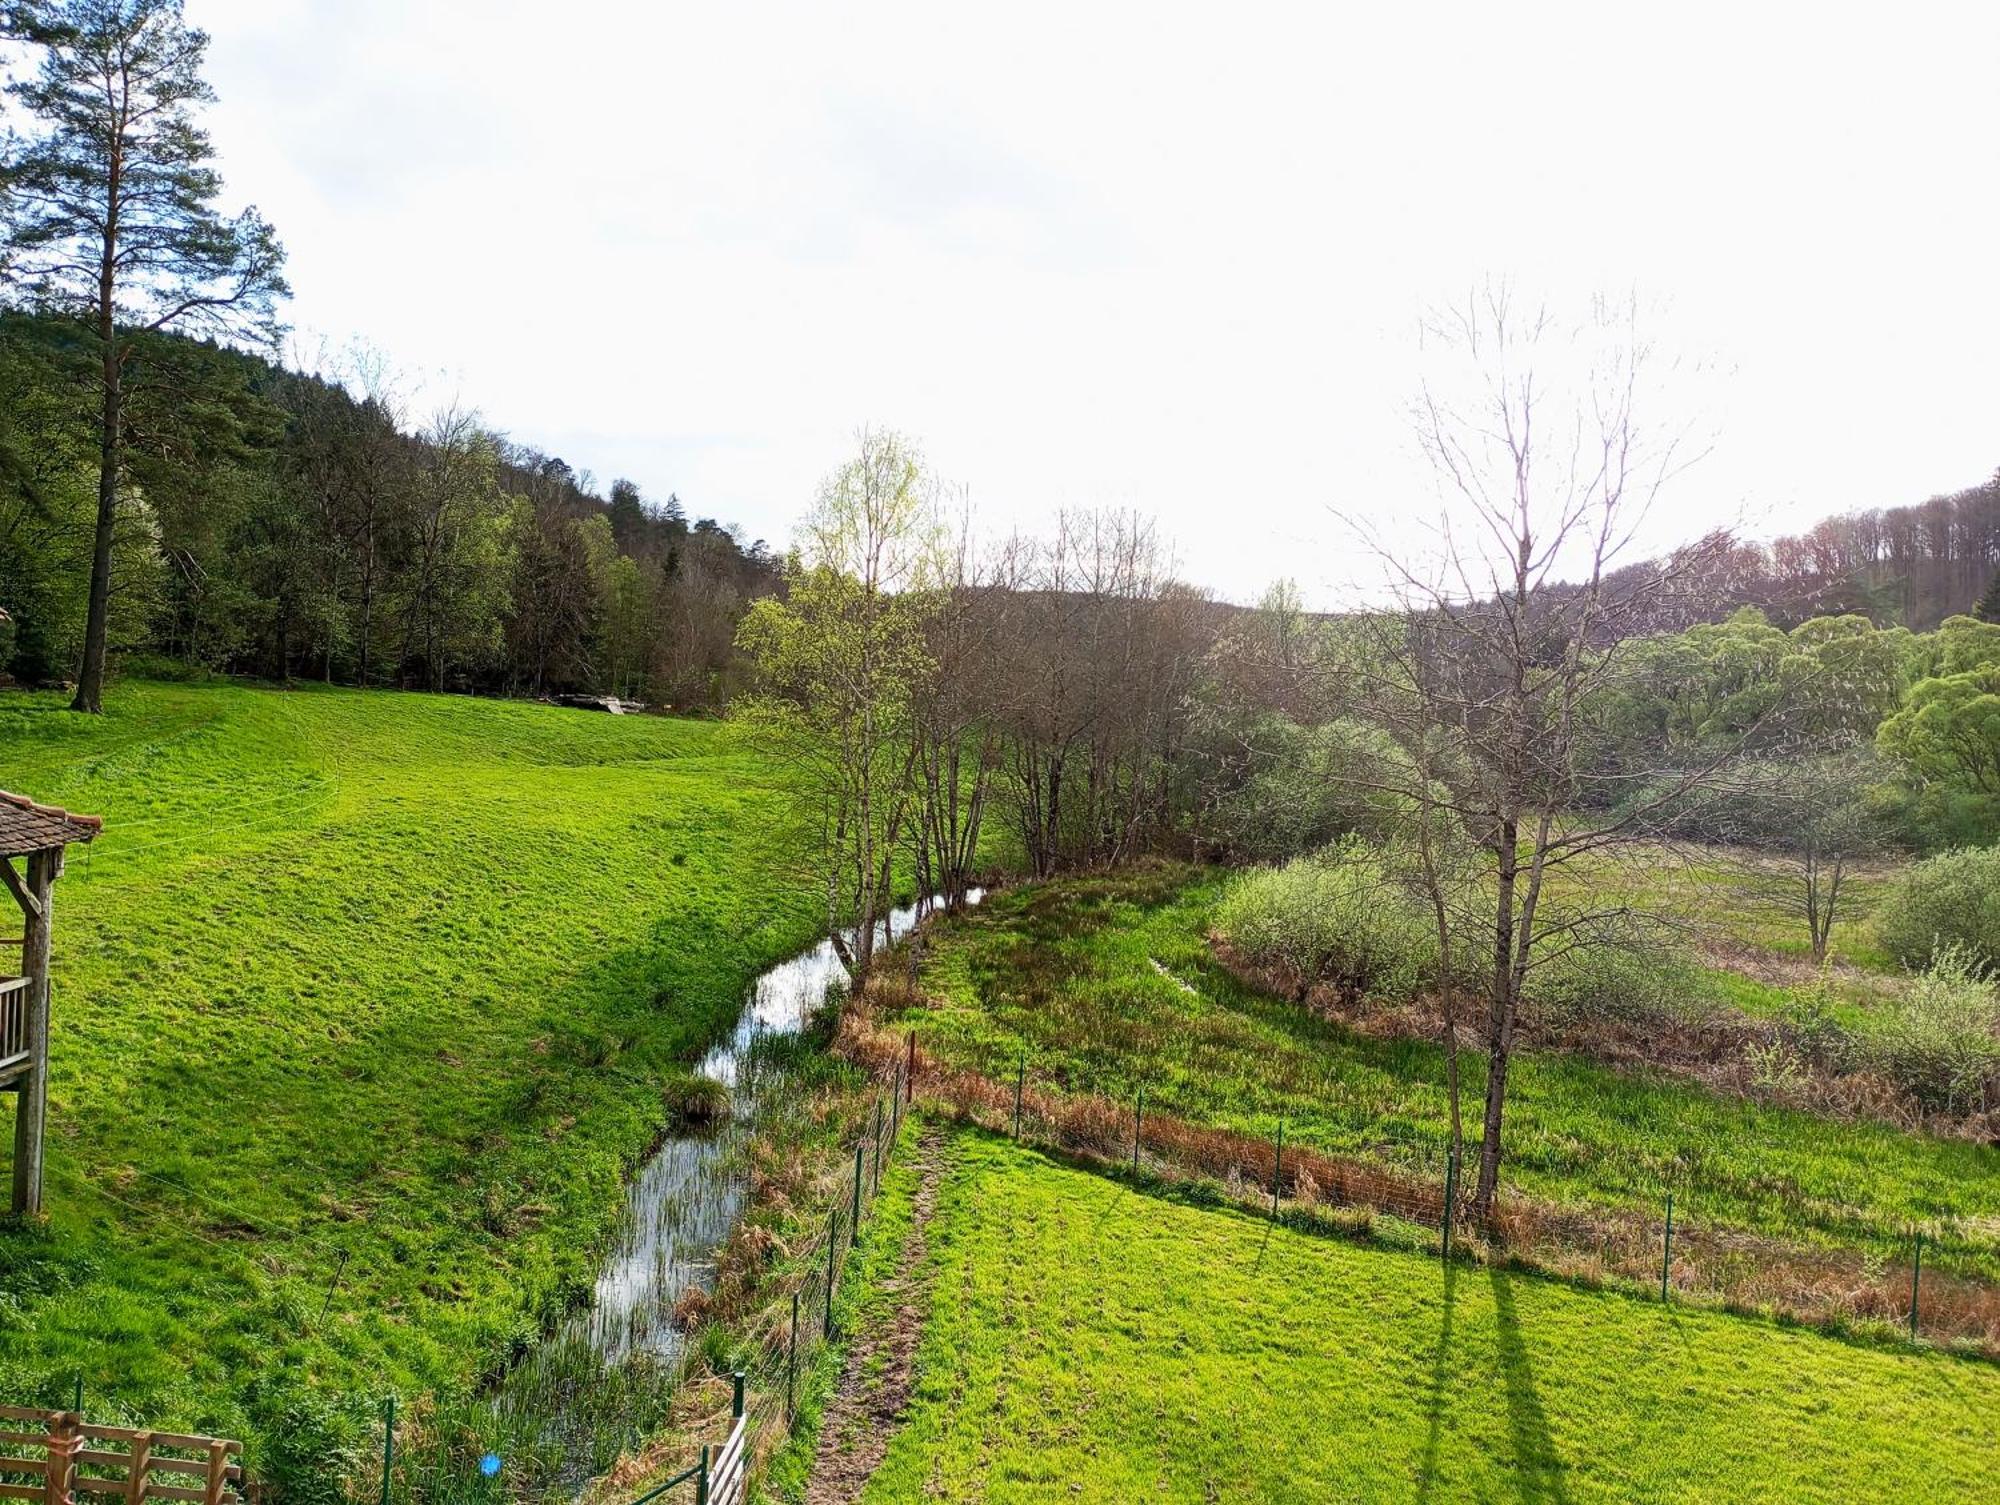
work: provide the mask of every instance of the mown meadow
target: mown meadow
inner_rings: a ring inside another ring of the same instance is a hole
[[[717,722],[603,716],[530,704],[376,692],[131,682],[116,689],[101,718],[70,715],[54,695],[0,698],[0,785],[105,817],[105,832],[58,884],[48,1227],[0,1230],[0,1401],[56,1402],[81,1379],[92,1415],[251,1434],[255,1466],[322,1426],[327,1406],[371,1409],[387,1391],[461,1393],[519,1353],[560,1309],[588,1294],[596,1250],[620,1207],[622,1177],[658,1137],[693,1054],[730,1021],[753,974],[812,938],[818,911],[783,835],[777,774]]]
[[[1716,1313],[1687,1311],[1492,1268],[1441,1267],[1437,1259],[1312,1237],[1243,1214],[1167,1200],[972,1131],[952,1138],[923,1277],[929,1294],[914,1403],[861,1497],[864,1502],[941,1499],[989,1501],[1426,1500],[1710,1501],[1965,1500],[1982,1497],[2000,1446],[2000,1369],[1939,1355],[1882,1351]],[[910,1171],[901,1165],[885,1198],[910,1195]]]
[[[1163,865],[1012,889],[927,933],[918,992],[884,1023],[915,1029],[926,1052],[1007,1083],[1024,1067],[1035,1085],[1135,1103],[1143,1090],[1148,1110],[1270,1138],[1283,1120],[1288,1141],[1441,1180],[1448,1138],[1443,1052],[1434,1039],[1363,1032],[1245,983],[1217,959],[1208,936],[1233,878],[1220,872]],[[1969,1141],[1912,1133],[1866,1117],[1838,1119],[1755,1098],[1719,1093],[1662,1071],[1612,1066],[1574,1052],[1531,1051],[1514,1062],[1504,1183],[1521,1194],[1565,1206],[1658,1210],[1672,1191],[1681,1218],[1802,1242],[1858,1248],[1876,1259],[1900,1257],[1916,1227],[1927,1230],[1934,1267],[2000,1276],[2000,1151]],[[1461,1053],[1469,1112],[1475,1114],[1483,1076],[1480,1055]]]

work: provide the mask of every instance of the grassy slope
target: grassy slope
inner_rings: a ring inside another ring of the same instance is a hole
[[[1561,882],[1587,881],[1596,893],[1613,892],[1643,913],[1670,914],[1696,920],[1709,936],[1809,963],[1810,941],[1802,915],[1772,903],[1782,895],[1788,905],[1798,897],[1794,871],[1779,859],[1759,858],[1747,848],[1673,848],[1631,849],[1617,857],[1561,870]],[[1896,964],[1874,939],[1871,920],[1891,887],[1894,863],[1879,862],[1862,865],[1844,875],[1828,957],[1837,964],[1866,971],[1894,973]]]
[[[933,1230],[934,1292],[915,1406],[863,1500],[1101,1501],[1430,1500],[1704,1501],[1967,1500],[1987,1489],[2000,1453],[2000,1370],[1947,1357],[1878,1352],[1718,1314],[1683,1311],[1494,1270],[1442,1272],[1435,1260],[1304,1237],[1240,1215],[1166,1203],[978,1135],[960,1134]]]
[[[1204,936],[1225,879],[1163,869],[1016,889],[930,935],[924,979],[940,1003],[909,1015],[931,1051],[1008,1080],[1025,1050],[1035,1080],[1130,1100],[1141,1087],[1158,1110],[1268,1136],[1284,1114],[1290,1140],[1440,1176],[1446,1140],[1442,1054],[1431,1042],[1366,1038],[1240,984],[1210,958]],[[1565,1202],[1655,1206],[1670,1185],[1684,1214],[1770,1233],[1900,1249],[1911,1224],[1928,1221],[1945,1233],[1943,1260],[2000,1276],[2000,1151],[1711,1094],[1671,1078],[1620,1074],[1578,1057],[1525,1054],[1511,1073],[1507,1180],[1532,1195]],[[1480,1058],[1463,1056],[1469,1098],[1482,1092]]]
[[[286,1371],[378,1394],[388,1386],[451,1386],[492,1363],[591,1278],[589,1251],[615,1212],[622,1174],[662,1126],[661,1082],[728,1018],[753,972],[809,938],[812,907],[774,848],[771,773],[716,724],[606,717],[536,706],[397,694],[135,684],[119,689],[101,720],[67,715],[50,696],[0,699],[0,785],[106,816],[106,832],[59,884],[49,1233],[0,1233],[0,1400],[67,1394],[69,1373],[82,1369],[98,1412],[118,1407],[160,1423],[240,1425],[246,1384],[270,1387]]]

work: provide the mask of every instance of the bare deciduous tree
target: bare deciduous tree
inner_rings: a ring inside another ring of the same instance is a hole
[[[1415,407],[1417,433],[1447,502],[1434,548],[1421,560],[1362,529],[1391,571],[1399,606],[1361,622],[1350,669],[1359,707],[1389,732],[1407,756],[1400,769],[1365,768],[1348,775],[1396,795],[1413,812],[1419,844],[1416,872],[1445,949],[1445,997],[1472,979],[1486,997],[1481,1036],[1488,1064],[1473,1212],[1489,1216],[1498,1187],[1512,1055],[1530,971],[1571,950],[1604,942],[1630,909],[1587,882],[1554,883],[1560,868],[1609,859],[1671,833],[1693,793],[1716,778],[1731,749],[1679,770],[1639,769],[1605,760],[1591,712],[1620,670],[1622,647],[1695,582],[1712,583],[1729,540],[1715,536],[1642,565],[1629,559],[1655,499],[1691,459],[1684,433],[1647,428],[1639,408],[1650,351],[1638,337],[1634,307],[1599,304],[1579,327],[1563,327],[1545,310],[1520,310],[1506,288],[1493,287],[1425,326],[1431,348],[1459,359],[1470,378],[1462,387],[1428,383]],[[1455,1071],[1455,1013],[1447,1007],[1447,1059]]]

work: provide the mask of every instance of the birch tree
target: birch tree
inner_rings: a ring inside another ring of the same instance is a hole
[[[873,962],[878,926],[891,905],[897,851],[917,838],[921,744],[914,712],[920,691],[936,668],[926,642],[926,624],[934,611],[932,482],[914,445],[894,432],[864,430],[855,456],[825,480],[786,566],[785,595],[756,601],[740,625],[739,642],[757,664],[765,690],[741,711],[762,741],[780,754],[791,771],[814,828],[830,934],[851,972],[861,976]]]

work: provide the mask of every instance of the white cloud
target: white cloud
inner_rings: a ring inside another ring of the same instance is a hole
[[[1690,527],[1745,510],[1774,527],[1971,483],[2000,463],[2000,281],[1990,272],[2000,108],[1989,74],[2000,30],[1989,7],[1292,7],[572,4],[559,8],[468,0],[189,0],[214,37],[215,127],[232,193],[260,202],[292,249],[296,323],[338,338],[358,333],[522,438],[777,540],[864,421],[910,430],[998,523],[1031,525],[1061,504],[1136,504],[1161,516],[1193,577],[1240,598],[1287,572],[1323,601],[1357,572],[1331,508],[1429,508],[1400,420],[1419,308],[1497,270],[1565,295],[1634,284],[1669,307],[1663,336],[1730,369],[1720,446],[1680,493]]]

